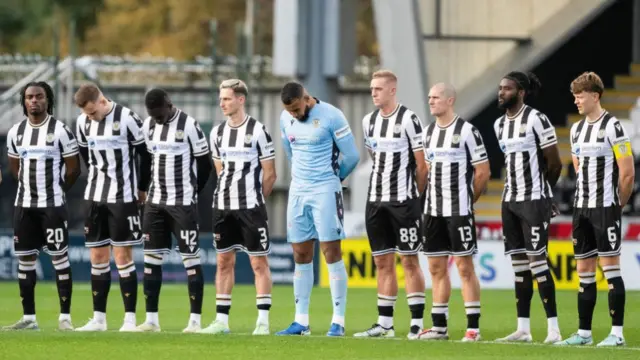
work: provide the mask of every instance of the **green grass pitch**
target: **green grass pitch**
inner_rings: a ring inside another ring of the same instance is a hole
[[[516,326],[514,296],[512,291],[482,290],[481,343],[472,344],[459,342],[464,333],[466,322],[462,300],[459,292],[454,292],[450,304],[449,330],[452,341],[439,342],[411,341],[406,340],[409,322],[409,314],[403,292],[399,294],[395,315],[396,339],[353,339],[352,334],[367,328],[377,320],[376,289],[349,289],[346,321],[347,337],[342,339],[324,337],[331,319],[331,301],[329,289],[314,288],[310,312],[312,337],[251,336],[257,315],[254,288],[250,286],[238,286],[234,289],[230,319],[231,334],[219,336],[180,333],[187,323],[189,308],[186,285],[165,284],[162,289],[160,308],[161,333],[117,333],[122,322],[123,310],[118,283],[114,280],[110,293],[107,318],[109,329],[108,333],[62,333],[57,331],[58,302],[54,283],[38,283],[36,305],[40,332],[0,332],[0,359],[138,359],[196,359],[200,358],[223,359],[292,359],[296,358],[331,359],[485,359],[508,358],[545,359],[640,359],[640,292],[630,292],[627,296],[625,326],[626,348],[602,349],[593,346],[574,348],[559,348],[540,344],[546,335],[546,321],[538,294],[534,295],[532,310],[532,328],[535,345],[514,345],[498,344],[491,341],[512,332]],[[292,286],[276,286],[272,294],[271,329],[272,333],[285,328],[293,320],[294,310]],[[1,282],[0,287],[0,325],[7,325],[19,319],[22,312],[16,282]],[[563,336],[566,337],[577,329],[576,293],[571,291],[558,291],[559,320]],[[82,326],[92,314],[90,284],[75,284],[72,305],[73,326]],[[607,292],[600,292],[594,318],[594,341],[599,342],[608,334],[610,327],[607,305]],[[202,325],[207,325],[215,315],[215,298],[213,285],[207,284]],[[138,324],[144,320],[144,299],[140,288],[138,306]],[[425,326],[430,326],[430,290],[428,290]]]

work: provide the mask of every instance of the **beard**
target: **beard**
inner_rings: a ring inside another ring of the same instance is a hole
[[[498,106],[499,109],[504,110],[509,109],[516,105],[518,101],[517,97],[513,96],[515,97],[505,98],[502,104],[499,103]]]
[[[302,117],[298,118],[297,119],[297,120],[302,122],[306,121],[309,117],[309,116],[311,109],[309,106],[310,105],[306,105],[304,113]]]

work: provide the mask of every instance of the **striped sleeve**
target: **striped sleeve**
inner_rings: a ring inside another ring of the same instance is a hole
[[[472,165],[474,165],[488,161],[487,152],[481,135],[479,131],[473,126],[468,127],[467,135],[465,140],[465,144],[469,152],[471,158],[470,161]]]
[[[66,125],[62,124],[58,129],[59,142],[61,150],[62,157],[68,157],[77,155],[79,152],[78,144],[76,139],[70,130]]]

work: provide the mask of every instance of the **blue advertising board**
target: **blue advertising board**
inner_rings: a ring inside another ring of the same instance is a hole
[[[292,284],[294,268],[293,252],[290,244],[284,239],[272,238],[269,262],[274,284]],[[74,281],[90,281],[91,266],[89,249],[84,246],[84,235],[80,233],[71,233],[68,253]],[[13,233],[9,230],[0,231],[0,280],[10,280],[17,279],[18,260],[13,253]],[[200,233],[201,261],[206,283],[214,283],[216,267],[216,252],[213,246],[213,237],[211,233]],[[174,251],[166,258],[163,267],[163,278],[165,282],[186,282],[186,273],[180,255]],[[237,284],[254,284],[253,272],[247,254],[238,251],[237,256],[235,278]],[[50,257],[42,251],[37,264],[37,274],[39,280],[54,280],[53,269]],[[141,246],[134,248],[134,259],[139,279],[143,278],[144,256]],[[315,278],[318,282],[318,258],[322,255],[316,250],[314,267],[316,274]],[[112,279],[117,281],[118,277],[117,269],[112,259]]]

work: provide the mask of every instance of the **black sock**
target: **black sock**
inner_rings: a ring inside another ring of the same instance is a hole
[[[126,313],[136,313],[137,295],[137,291],[138,283],[135,265],[133,261],[129,263],[122,266],[118,266],[119,278],[121,292],[123,300],[124,308]]]
[[[422,329],[423,325],[423,321],[425,306],[425,296],[424,292],[408,293],[407,298],[411,315],[411,320],[410,327],[414,329],[413,331],[418,328]],[[415,325],[417,328],[414,328]]]
[[[467,319],[467,329],[474,329],[479,330],[479,320],[481,315],[480,312],[480,302],[479,301],[475,302],[464,302]]]
[[[230,312],[231,304],[231,294],[216,294],[216,313],[219,314],[224,314],[228,316]]]
[[[37,279],[36,268],[36,261],[25,261],[19,260],[18,280],[19,284],[20,294],[22,300],[23,312],[24,315],[35,315],[35,288]]]
[[[269,311],[271,307],[271,295],[269,294],[258,294],[256,297],[256,301],[257,309],[260,310],[264,310]]]
[[[144,294],[146,301],[146,312],[154,313],[158,313],[159,298],[162,282],[162,266],[148,263],[146,258],[145,261],[145,265],[143,282]],[[145,258],[149,256],[145,254]]]
[[[526,270],[516,271],[515,274],[515,290],[517,314],[517,318],[530,318],[531,301],[533,296],[533,278],[530,270],[526,264],[526,266]],[[514,267],[521,266],[525,267],[525,265],[516,265],[514,260]]]
[[[398,296],[390,296],[386,295],[378,294],[377,305],[378,310],[379,318],[378,322],[383,324],[377,324],[386,328],[392,328],[393,326],[394,306]]]
[[[537,282],[540,297],[543,303],[547,318],[552,318],[557,317],[557,311],[555,293],[555,283],[548,266],[547,259],[543,260],[531,262],[531,271]]]
[[[604,266],[603,269],[605,276],[607,279],[609,289],[608,294],[609,313],[612,319],[612,326],[623,326],[626,295],[624,282],[620,273],[620,268],[619,264],[614,266]]]
[[[579,273],[580,285],[578,296],[579,330],[591,330],[592,324],[593,313],[596,303],[597,295],[596,280],[595,273]]]
[[[201,314],[202,310],[203,297],[204,285],[204,281],[201,264],[199,264],[186,268],[188,279],[188,288],[190,304],[190,314]]]
[[[448,304],[444,303],[433,303],[432,306],[431,315],[432,319],[433,327],[442,328],[446,330],[447,326],[447,322]]]
[[[68,256],[65,256],[61,259],[52,261],[55,269],[56,277],[56,283],[59,297],[60,307],[60,314],[70,314],[72,291],[72,274]]]
[[[93,300],[93,311],[106,313],[106,306],[111,284],[111,274],[109,262],[104,264],[92,264],[91,277]]]

